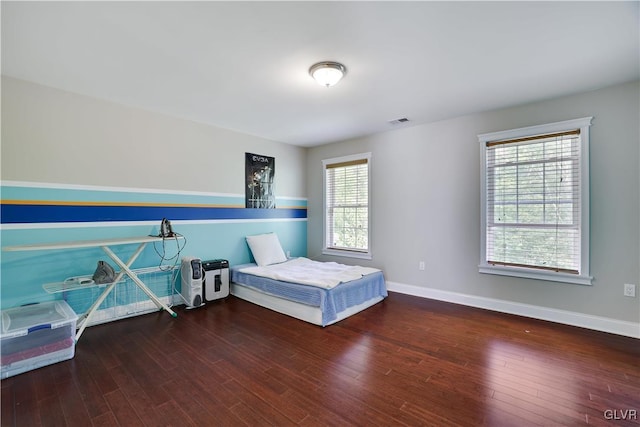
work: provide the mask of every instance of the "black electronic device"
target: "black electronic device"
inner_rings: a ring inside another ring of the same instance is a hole
[[[198,280],[202,279],[202,265],[200,260],[198,259],[194,259],[189,262],[191,262],[192,278],[194,280]]]
[[[175,233],[173,232],[172,227],[170,221],[165,218],[163,218],[161,222],[160,230],[160,234],[159,237],[174,237]]]

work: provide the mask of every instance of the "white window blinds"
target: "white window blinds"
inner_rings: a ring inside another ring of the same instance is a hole
[[[325,177],[325,249],[369,253],[369,156],[359,157],[352,157],[328,160],[324,161]]]
[[[486,142],[486,263],[492,265],[534,268],[579,275],[581,260],[581,244],[580,129],[568,131],[508,140]]]

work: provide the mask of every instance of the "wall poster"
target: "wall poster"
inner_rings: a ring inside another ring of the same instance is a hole
[[[276,158],[249,153],[245,153],[245,173],[246,185],[245,189],[246,195],[246,208],[265,208],[269,209],[276,208],[274,191],[275,159]]]

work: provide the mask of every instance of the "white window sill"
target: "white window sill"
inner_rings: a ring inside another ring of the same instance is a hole
[[[592,285],[593,277],[564,273],[524,268],[501,266],[496,266],[487,264],[483,265],[479,265],[479,272],[485,274],[491,274],[525,278],[559,282],[582,285]]]
[[[362,252],[345,250],[331,249],[325,248],[322,250],[322,254],[327,255],[354,258],[370,260],[372,259],[371,253],[367,252]]]

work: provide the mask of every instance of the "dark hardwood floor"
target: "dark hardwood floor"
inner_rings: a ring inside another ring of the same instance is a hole
[[[384,302],[326,329],[310,325],[232,297],[189,312],[178,308],[178,319],[159,312],[88,328],[77,345],[75,358],[1,381],[1,426],[263,426],[267,425],[338,426],[453,425],[474,426],[581,425],[620,426],[640,424],[640,340],[392,293]]]

